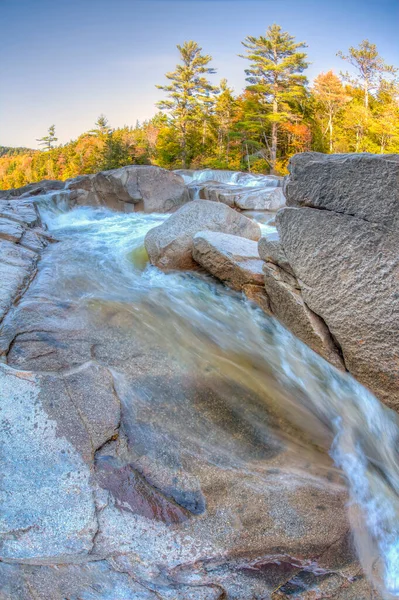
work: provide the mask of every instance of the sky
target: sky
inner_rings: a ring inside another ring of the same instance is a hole
[[[164,74],[174,68],[179,59],[176,45],[190,39],[197,41],[205,53],[212,55],[217,74],[211,78],[215,84],[223,77],[239,93],[245,85],[245,61],[237,56],[242,52],[241,42],[248,35],[260,36],[271,23],[277,23],[299,41],[307,41],[310,64],[307,75],[311,81],[319,72],[347,70],[348,65],[336,56],[338,50],[345,50],[367,38],[376,45],[388,64],[399,64],[399,0],[0,0],[1,51],[0,56],[0,145],[38,147],[36,139],[45,135],[50,125],[55,124],[59,143],[65,143],[92,128],[99,115],[104,113],[113,127],[132,125],[154,115],[162,93],[154,87],[165,82]]]

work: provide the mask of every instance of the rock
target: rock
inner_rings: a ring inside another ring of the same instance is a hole
[[[0,217],[0,239],[8,240],[12,242],[18,242],[21,238],[24,231],[23,227],[19,224],[8,219]]]
[[[51,237],[40,226],[40,220],[33,203],[20,199],[16,199],[11,202],[0,199],[0,323],[7,313],[19,298],[36,273],[37,264],[39,257],[38,252],[44,248]]]
[[[33,275],[35,270],[38,257],[34,252],[21,246],[12,243],[12,242],[0,239],[0,279],[1,283],[0,290],[0,322],[11,307],[13,303],[20,295],[29,282]]]
[[[195,261],[216,277],[234,289],[241,291],[246,284],[251,284],[263,286],[264,278],[262,269],[263,264],[258,255],[257,242],[230,234],[210,231],[196,233],[193,239],[193,257]]]
[[[33,201],[19,199],[11,201],[0,200],[0,218],[8,219],[27,227],[32,227],[39,224],[40,220],[39,216]]]
[[[399,405],[398,339],[399,305],[399,264],[397,252],[397,229],[387,230],[382,226],[351,216],[326,210],[285,208],[277,214],[277,225],[282,243],[289,262],[299,281],[303,299],[308,307],[322,318],[336,343],[341,349],[346,368],[361,382],[391,407],[398,409]]]
[[[40,195],[45,194],[49,191],[54,190],[59,190],[65,188],[65,183],[61,181],[57,180],[42,180],[41,182],[29,184],[22,187],[9,190],[0,190],[0,199],[12,199],[18,197],[27,197]]]
[[[85,463],[90,455],[90,446],[86,431],[64,389],[50,377],[42,377],[29,372],[21,372],[0,364],[0,402],[2,417],[0,428],[0,437],[3,453],[0,495],[2,510],[2,530],[0,536],[0,560],[17,560],[21,562],[31,559],[38,561],[65,559],[71,554],[75,556],[89,552],[92,547],[92,540],[97,528],[93,495],[90,485],[90,469]]]
[[[399,190],[399,155],[346,154],[338,155],[328,155],[316,153],[303,153],[293,157],[290,162],[290,175],[285,184],[285,191],[288,206],[304,207],[306,206],[348,215],[370,222],[384,224],[389,227],[398,225],[399,204],[398,200]]]
[[[249,600],[268,597],[287,582],[295,583],[295,575],[317,568],[321,556],[323,570],[342,569],[333,556],[325,558],[328,547],[346,537],[349,525],[346,514],[347,496],[342,477],[320,447],[299,451],[291,428],[288,436],[269,405],[279,400],[285,392],[268,374],[271,370],[263,354],[248,365],[247,353],[236,357],[210,341],[194,323],[186,323],[173,311],[176,295],[168,300],[169,289],[157,289],[141,294],[128,289],[127,301],[115,301],[107,294],[82,303],[80,294],[71,295],[66,281],[84,279],[81,265],[65,264],[69,239],[48,247],[42,269],[7,320],[7,329],[11,334],[4,377],[0,384],[5,417],[2,421],[6,462],[1,471],[5,478],[0,539],[0,597],[5,600],[40,600],[90,597],[103,600],[156,599],[169,600]],[[210,296],[223,315],[230,306],[234,307],[225,319],[233,322],[232,331],[241,334],[238,320],[248,312],[235,312],[242,303],[230,304],[224,294]],[[195,280],[198,275],[172,274],[171,278]],[[356,572],[359,563],[353,554],[347,560]],[[273,323],[265,324],[264,335],[273,335]],[[223,204],[209,203],[218,210],[231,211]],[[196,305],[187,303],[191,316]],[[191,204],[206,206],[206,200]]]
[[[323,320],[306,305],[302,297],[300,286],[295,278],[284,270],[271,263],[266,263],[264,267],[265,285],[266,292],[273,315],[277,317],[279,321],[316,352],[328,360],[338,368],[345,369],[340,352]]]
[[[261,259],[266,262],[270,262],[278,266],[288,273],[295,276],[295,275],[288,261],[281,243],[277,232],[261,237],[258,243],[258,252]]]
[[[66,189],[73,191],[72,200],[79,205],[91,205],[106,206],[112,209],[127,212],[138,210],[146,212],[157,212],[161,213],[172,212],[190,200],[189,195],[182,177],[172,172],[153,166],[138,166],[134,165],[108,171],[104,171],[93,175],[80,176],[66,181]]]
[[[260,237],[260,230],[259,225],[224,204],[204,200],[202,201],[194,201],[183,207],[161,225],[150,230],[145,237],[145,246],[152,264],[165,269],[189,269],[197,266],[192,257],[193,237],[198,231],[215,231],[226,233],[257,241]]]
[[[248,188],[240,193],[236,194],[234,197],[234,202],[237,207],[243,210],[261,210],[276,211],[286,205],[286,200],[283,191],[281,187],[269,190],[269,189],[249,191]]]

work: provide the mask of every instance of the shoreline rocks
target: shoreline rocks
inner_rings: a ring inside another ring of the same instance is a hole
[[[290,174],[285,185],[288,206],[277,213],[276,222],[282,248],[295,279],[303,304],[323,321],[342,356],[346,369],[390,407],[399,410],[399,263],[397,245],[399,234],[399,155],[321,155],[314,152],[294,156],[290,164]],[[286,326],[294,332],[302,320],[299,314],[287,314],[281,317]],[[283,284],[278,289],[287,299]]]
[[[162,224],[150,230],[145,237],[145,247],[152,264],[164,269],[190,269],[195,268],[196,264],[192,256],[193,242],[194,235],[200,231],[215,231],[232,234],[256,241],[260,238],[261,232],[258,224],[224,204],[204,200],[202,201],[194,201],[181,208]]]
[[[124,212],[141,211],[146,213],[157,212],[161,213],[172,212],[191,200],[182,177],[165,169],[153,166],[140,166],[134,165],[90,175],[81,176],[66,181],[66,189],[71,191],[71,200],[77,205],[106,206],[111,209]]]
[[[0,200],[0,324],[14,304],[22,294],[35,275],[41,250],[53,239],[43,228],[33,201],[16,198],[12,201]]]

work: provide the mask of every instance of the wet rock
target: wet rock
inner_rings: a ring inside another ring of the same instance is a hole
[[[193,237],[198,231],[216,231],[230,234],[257,241],[260,237],[260,228],[256,223],[223,204],[204,200],[192,202],[182,208],[161,225],[149,231],[145,238],[145,246],[152,264],[165,269],[191,269],[197,265],[192,257]]]
[[[344,364],[340,352],[323,320],[306,305],[302,296],[300,283],[294,277],[276,265],[267,262],[264,266],[265,288],[272,312],[278,319],[300,339],[339,369],[344,369]]]
[[[161,213],[172,212],[189,201],[189,194],[183,180],[179,175],[161,168],[152,166],[138,166],[134,165],[108,171],[104,171],[93,175],[80,176],[66,181],[66,189],[73,191],[72,201],[79,205],[106,206],[114,210],[129,212],[136,210],[147,212],[157,212]]]
[[[62,388],[47,380],[30,372],[21,372],[0,364],[1,447],[4,453],[2,461],[2,476],[0,492],[2,512],[2,526],[0,536],[0,556],[2,560],[35,561],[66,560],[69,555],[77,556],[89,552],[92,547],[92,539],[97,527],[93,494],[90,484],[90,471],[83,456],[89,454],[87,435]]]

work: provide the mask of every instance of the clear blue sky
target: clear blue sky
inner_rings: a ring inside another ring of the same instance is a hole
[[[92,127],[99,114],[104,112],[113,127],[129,124],[152,116],[156,112],[155,103],[162,95],[154,86],[164,81],[163,73],[173,69],[178,59],[176,44],[191,39],[198,41],[205,52],[212,55],[218,72],[214,82],[225,76],[237,92],[245,85],[245,61],[237,56],[242,50],[240,42],[248,35],[260,35],[274,21],[301,41],[307,41],[311,66],[308,73],[310,79],[321,71],[346,69],[346,65],[335,54],[340,49],[344,50],[366,38],[375,43],[387,62],[399,64],[399,0],[89,0],[0,0],[1,46],[0,73],[0,145],[37,147],[36,139],[45,134],[49,126],[54,123],[60,142],[66,142]]]

